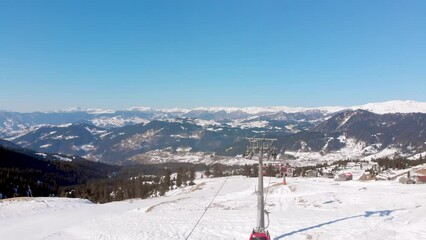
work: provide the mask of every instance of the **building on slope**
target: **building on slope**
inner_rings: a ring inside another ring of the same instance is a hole
[[[337,175],[337,177],[335,179],[335,181],[349,181],[353,179],[353,175],[350,173],[344,173]]]
[[[399,178],[399,182],[403,184],[413,184],[417,183],[413,180],[405,176]]]
[[[373,174],[368,171],[364,173],[359,179],[361,181],[365,181],[374,180],[376,179],[374,175],[375,174]]]
[[[319,176],[319,172],[316,170],[308,170],[305,172],[305,176],[309,178],[317,177]]]
[[[426,176],[422,176],[418,175],[419,176],[415,176],[414,179],[417,185],[418,184],[426,184]]]

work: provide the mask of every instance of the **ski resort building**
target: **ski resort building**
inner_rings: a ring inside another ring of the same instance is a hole
[[[426,184],[426,176],[417,176],[415,177],[414,177],[416,184]]]
[[[416,184],[414,183],[416,182],[411,179],[407,177],[403,176],[404,177],[399,178],[399,182],[403,184]]]
[[[375,176],[369,172],[365,172],[359,179],[361,181],[375,180]]]
[[[316,177],[320,176],[319,175],[319,172],[316,170],[308,170],[305,172],[305,176],[309,178]]]
[[[353,175],[350,173],[341,173],[343,174],[339,174],[335,179],[335,181],[348,181],[353,179]]]

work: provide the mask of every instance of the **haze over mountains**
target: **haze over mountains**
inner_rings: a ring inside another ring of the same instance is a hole
[[[244,153],[247,137],[262,136],[274,137],[278,139],[277,146],[282,158],[311,161],[336,160],[349,158],[360,159],[399,155],[415,158],[426,152],[426,103],[411,101],[390,101],[350,107],[330,107],[308,108],[274,107],[223,108],[167,109],[137,108],[116,111],[87,109],[76,109],[65,111],[24,113],[0,111],[0,137],[13,142],[18,145],[39,152],[59,153],[80,155],[93,160],[117,163],[130,162],[157,162],[166,159],[173,161],[212,162],[216,159],[215,155],[234,157]]]

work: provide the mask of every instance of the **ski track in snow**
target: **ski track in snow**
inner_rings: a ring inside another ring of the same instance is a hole
[[[270,223],[269,230],[273,239],[343,239],[347,240],[372,239],[426,239],[426,185],[404,185],[394,181],[361,181],[336,182],[332,179],[316,178],[287,178],[288,185],[281,185],[281,179],[272,178],[268,189],[269,178],[265,177],[264,185],[268,194],[265,207],[269,212]],[[226,178],[197,179],[197,185],[170,191],[163,197],[140,200],[135,199],[105,204],[93,204],[86,200],[61,198],[27,198],[0,200],[0,239],[24,239],[51,240],[56,239],[75,240],[79,239],[100,240],[155,239],[185,239],[200,216]],[[229,178],[211,206],[189,239],[248,239],[251,231],[256,223],[256,196],[254,192],[258,179],[235,176]]]

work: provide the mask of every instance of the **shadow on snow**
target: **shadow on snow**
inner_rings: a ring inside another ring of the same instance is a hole
[[[273,240],[278,240],[285,237],[298,233],[321,227],[327,225],[333,224],[334,223],[343,221],[354,218],[363,217],[367,217],[365,218],[371,217],[371,216],[376,214],[380,217],[384,217],[387,216],[396,211],[403,210],[405,209],[394,209],[396,210],[392,210],[372,211],[367,211],[363,214],[347,217],[342,218],[326,222],[316,225],[304,228],[299,229],[288,233],[283,234],[274,238]]]

